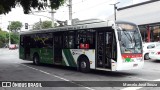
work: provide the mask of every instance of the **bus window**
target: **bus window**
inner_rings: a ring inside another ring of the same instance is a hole
[[[63,47],[66,48],[70,48],[68,49],[75,48],[75,38],[74,40],[75,36],[75,32],[74,31],[70,31],[68,32],[64,32],[63,39]]]
[[[23,42],[24,44],[23,38],[24,38],[21,34],[20,39],[20,46],[24,47],[23,46]]]
[[[77,39],[77,44],[79,45],[78,48],[83,49],[91,49],[95,48],[95,30],[91,29],[87,29],[89,30],[84,30],[78,31],[77,37],[76,41]]]
[[[34,48],[52,48],[53,46],[53,37],[52,33],[44,33],[42,34],[36,34],[31,36],[31,47]]]

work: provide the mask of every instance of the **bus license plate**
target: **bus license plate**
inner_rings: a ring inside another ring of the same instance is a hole
[[[137,64],[133,64],[133,67],[137,67],[139,65]]]

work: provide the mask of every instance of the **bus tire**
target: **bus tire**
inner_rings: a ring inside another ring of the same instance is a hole
[[[146,60],[151,59],[149,57],[149,53],[146,53],[144,56],[145,61]]]
[[[84,73],[88,73],[90,70],[90,65],[89,60],[85,57],[81,57],[79,61],[79,70]]]
[[[33,64],[38,65],[40,65],[40,60],[38,55],[36,53],[33,58]]]

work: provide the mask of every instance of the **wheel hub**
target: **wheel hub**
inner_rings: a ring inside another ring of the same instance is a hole
[[[86,64],[83,60],[83,62],[81,62],[81,68],[86,68]]]
[[[37,64],[38,63],[38,59],[36,57],[35,59],[35,63]]]

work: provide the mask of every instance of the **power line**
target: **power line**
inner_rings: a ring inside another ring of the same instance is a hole
[[[108,0],[108,1],[101,3],[95,5],[88,8],[83,9],[76,12],[73,14],[78,13],[85,11],[89,9],[92,9],[96,7],[106,3],[111,2],[111,0]]]
[[[82,0],[81,2],[73,3],[72,6],[75,5],[82,3],[86,1],[89,1],[87,0]],[[59,9],[62,9],[68,7],[69,4],[68,3],[64,3],[67,5]]]
[[[80,2],[78,2],[71,5],[76,5],[81,3],[85,3],[84,2],[89,0],[83,0]]]

